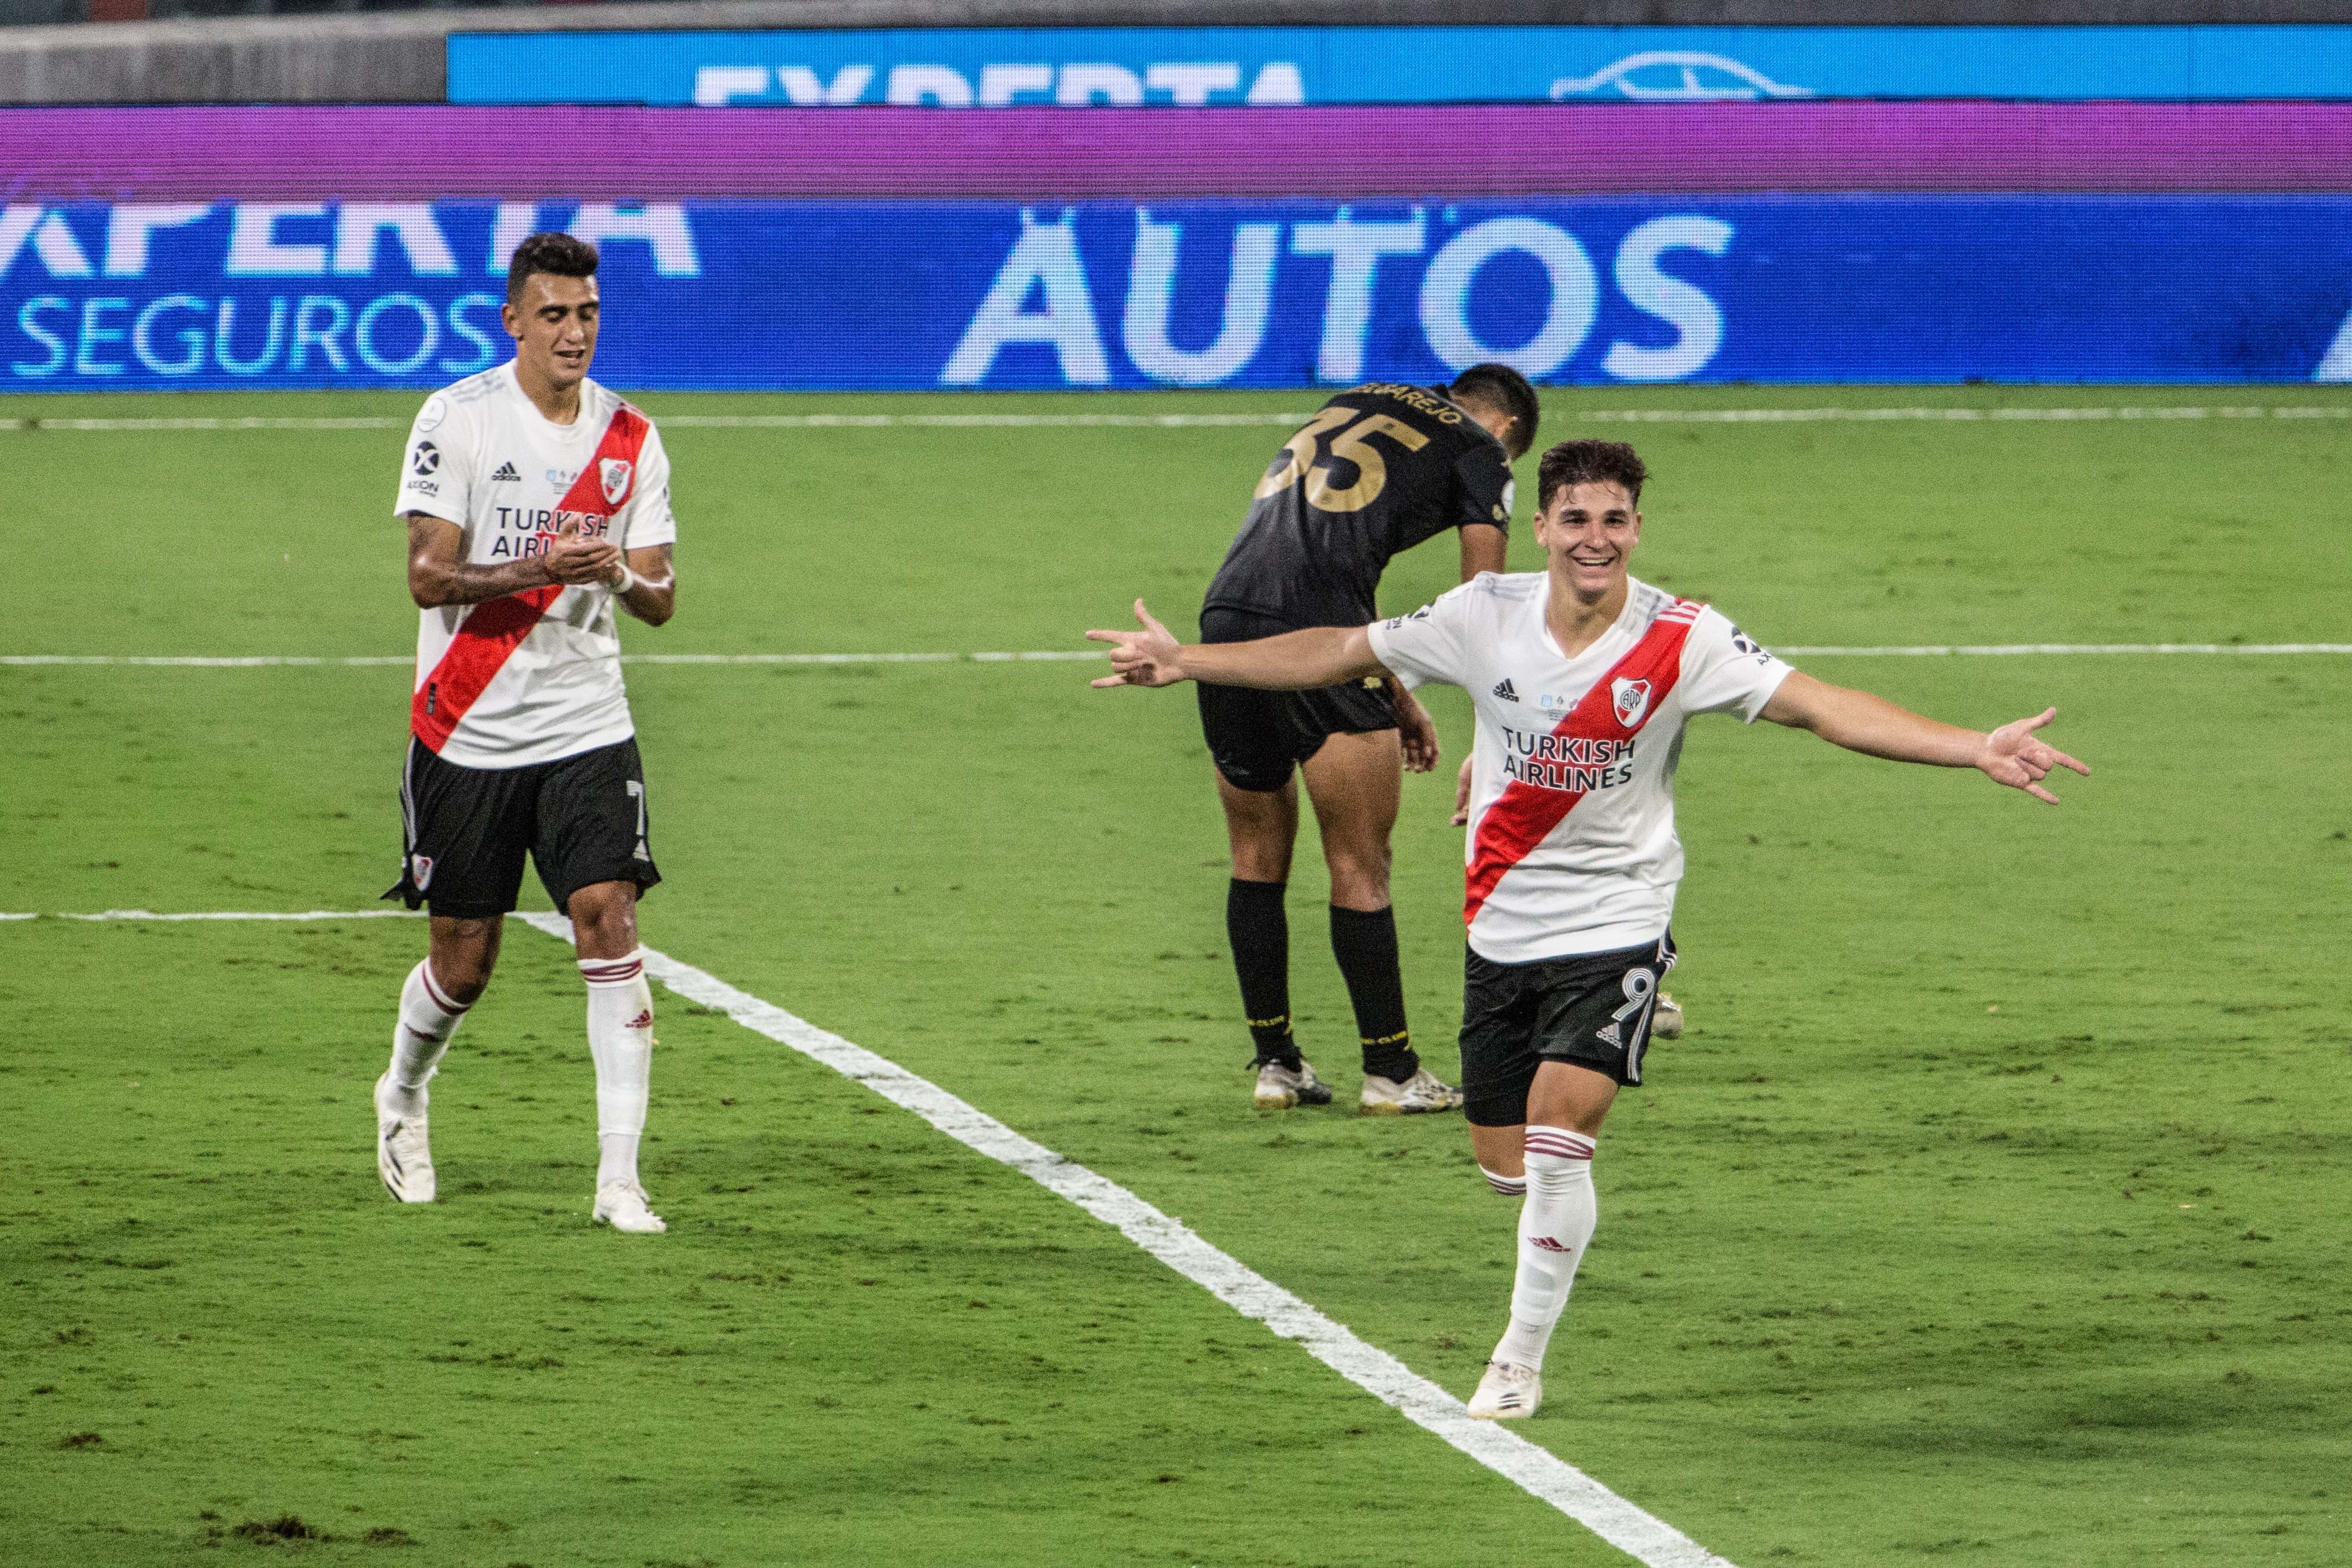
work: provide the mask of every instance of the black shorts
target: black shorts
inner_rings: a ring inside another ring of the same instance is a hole
[[[634,738],[555,761],[508,769],[476,769],[447,763],[412,737],[403,774],[401,794],[404,835],[401,879],[383,898],[402,897],[412,910],[428,903],[435,915],[466,919],[503,915],[516,907],[527,852],[555,909],[568,912],[569,897],[583,888],[607,881],[635,881],[642,891],[661,881],[650,854],[642,764]]]
[[[1527,1096],[1541,1060],[1563,1060],[1609,1076],[1622,1085],[1638,1085],[1659,984],[1676,959],[1670,932],[1652,943],[1611,952],[1514,964],[1495,963],[1466,949],[1464,1015],[1460,1038],[1461,1080],[1466,1120],[1476,1126],[1513,1126],[1527,1121]]]
[[[1218,772],[1237,789],[1265,794],[1279,791],[1288,781],[1294,767],[1313,756],[1331,733],[1370,733],[1398,728],[1394,701],[1386,680],[1377,677],[1342,685],[1303,691],[1277,691],[1200,683],[1197,693],[1203,732]],[[1254,640],[1300,628],[1269,617],[1213,606],[1201,614],[1201,634],[1203,644]]]

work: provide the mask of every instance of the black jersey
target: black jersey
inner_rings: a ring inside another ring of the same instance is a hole
[[[1258,486],[1248,516],[1208,591],[1204,605],[1254,612],[1296,626],[1360,626],[1377,618],[1375,589],[1391,557],[1445,531],[1473,522],[1507,529],[1513,490],[1508,458],[1500,442],[1438,389],[1370,383],[1335,396],[1277,452]]]

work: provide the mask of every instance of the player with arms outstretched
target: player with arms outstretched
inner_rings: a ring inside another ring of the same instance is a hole
[[[1230,840],[1227,933],[1255,1049],[1255,1102],[1262,1110],[1328,1103],[1331,1094],[1304,1058],[1290,1028],[1286,890],[1299,820],[1296,770],[1305,777],[1330,877],[1330,938],[1359,1027],[1364,1073],[1359,1108],[1367,1114],[1423,1113],[1458,1107],[1460,1093],[1421,1068],[1407,1026],[1388,873],[1403,768],[1427,771],[1439,755],[1435,726],[1411,694],[1377,671],[1307,691],[1275,691],[1203,683],[1198,700]],[[1303,628],[1358,626],[1375,616],[1377,584],[1392,556],[1448,530],[1458,531],[1463,580],[1503,567],[1512,498],[1511,462],[1532,445],[1539,408],[1526,378],[1505,365],[1475,365],[1442,388],[1371,383],[1338,395],[1280,448],[1256,486],[1250,511],[1206,595],[1200,624],[1206,643],[1237,643]]]
[[[425,401],[409,437],[396,508],[408,527],[408,587],[422,614],[409,743],[401,790],[404,833],[401,881],[386,895],[430,909],[430,954],[411,972],[401,996],[391,1064],[375,1088],[380,1175],[397,1200],[430,1203],[437,1191],[427,1136],[427,1088],[462,1018],[488,984],[528,853],[554,906],[570,916],[587,996],[587,1035],[596,1077],[600,1155],[592,1215],[625,1232],[662,1232],[637,1174],[637,1151],[648,1101],[654,1015],[637,939],[635,902],[659,878],[650,853],[643,770],[619,663],[615,609],[660,626],[675,612],[668,458],[648,418],[587,376],[600,329],[595,248],[565,234],[527,237],[512,256],[502,321],[517,345],[513,361],[446,387]]]
[[[1984,733],[1929,720],[1873,695],[1810,679],[1763,650],[1717,611],[1629,577],[1628,562],[1643,530],[1637,505],[1646,471],[1630,446],[1582,440],[1553,447],[1541,460],[1535,533],[1547,559],[1544,573],[1482,575],[1412,615],[1351,628],[1318,628],[1234,646],[1182,647],[1137,603],[1143,631],[1088,633],[1116,645],[1109,684],[1162,685],[1185,679],[1283,690],[1385,674],[1456,684],[1471,693],[1477,717],[1466,869],[1463,1083],[1474,1154],[1496,1191],[1523,1197],[1509,1325],[1468,1408],[1474,1417],[1524,1418],[1538,1407],[1542,1358],[1596,1221],[1591,1161],[1603,1120],[1622,1085],[1639,1084],[1659,983],[1675,958],[1669,925],[1685,859],[1674,828],[1672,782],[1688,719],[1715,711],[1802,728],[1851,751],[1902,762],[1979,769],[1996,782],[2055,804],[2042,780],[2055,768],[2089,769],[2034,737],[2055,710]]]

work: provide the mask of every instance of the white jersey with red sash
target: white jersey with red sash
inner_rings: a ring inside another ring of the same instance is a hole
[[[396,504],[398,513],[425,512],[462,529],[461,558],[495,564],[536,554],[567,524],[632,549],[675,542],[667,456],[646,416],[593,381],[583,382],[580,416],[568,426],[548,422],[520,389],[510,363],[449,386],[427,400],[411,429]],[[480,603],[422,610],[410,729],[418,741],[449,763],[473,768],[509,768],[552,761],[628,739],[634,731],[620,668],[614,593],[609,587],[550,585]]]
[[[1688,717],[1726,710],[1752,722],[1790,670],[1715,610],[1633,580],[1623,613],[1601,637],[1574,658],[1564,658],[1544,625],[1549,585],[1545,574],[1484,574],[1411,615],[1372,626],[1370,641],[1383,665],[1409,681],[1438,680],[1467,689],[1476,710],[1465,912],[1471,948],[1491,962],[1511,963],[1622,949],[1655,941],[1668,927],[1685,858],[1674,827],[1672,784]]]

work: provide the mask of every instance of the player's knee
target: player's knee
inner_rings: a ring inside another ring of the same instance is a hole
[[[1391,901],[1390,884],[1390,860],[1385,849],[1335,852],[1327,845],[1326,857],[1330,874],[1333,903],[1343,908],[1370,911],[1388,907]]]
[[[1228,811],[1228,827],[1234,876],[1241,880],[1287,881],[1293,856],[1295,825],[1273,812],[1244,816]]]
[[[436,942],[429,960],[434,983],[453,1003],[470,1007],[487,989],[494,969],[497,954],[496,941],[485,931],[460,930],[452,940]]]
[[[584,951],[593,947],[598,953],[615,954],[633,950],[636,942],[635,886],[625,883],[604,883],[572,893],[567,907],[575,930],[575,941]]]
[[[1287,882],[1292,857],[1286,847],[1236,842],[1233,847],[1233,876],[1237,879],[1248,881]]]

